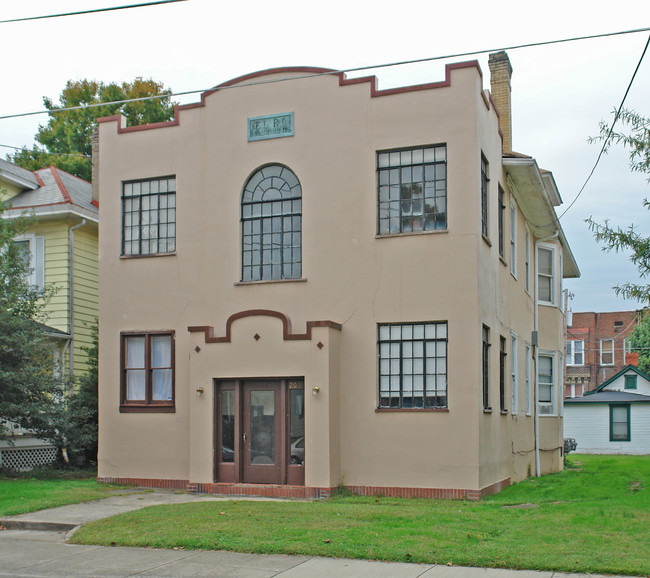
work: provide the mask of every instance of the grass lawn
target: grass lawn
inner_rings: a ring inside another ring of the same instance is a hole
[[[552,475],[527,480],[481,502],[378,498],[339,495],[326,500],[309,502],[253,502],[242,500],[151,507],[88,524],[73,536],[74,543],[169,548],[232,550],[246,552],[294,554],[506,568],[637,575],[650,575],[650,456],[571,456],[577,467]]]
[[[37,472],[28,477],[31,474],[15,477],[0,477],[0,516],[11,516],[64,505],[90,501],[107,497],[114,494],[116,490],[127,487],[100,483],[95,480],[95,472],[84,475],[79,473],[63,475],[52,472]]]

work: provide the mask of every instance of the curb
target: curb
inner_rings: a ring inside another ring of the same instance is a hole
[[[24,530],[47,531],[54,531],[58,532],[63,531],[68,532],[78,526],[78,524],[72,523],[38,521],[17,520],[12,519],[0,519],[0,527],[9,530]]]

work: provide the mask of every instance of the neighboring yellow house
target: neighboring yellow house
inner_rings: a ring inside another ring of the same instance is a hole
[[[29,231],[15,240],[29,247],[31,271],[30,282],[40,288],[52,284],[56,291],[45,310],[44,330],[52,342],[53,353],[59,371],[66,377],[84,373],[87,367],[87,355],[84,349],[92,344],[92,332],[98,318],[98,206],[92,201],[91,184],[54,167],[45,168],[33,172],[0,159],[0,198],[11,208],[5,212],[5,218],[12,218],[24,214],[32,215],[36,220]],[[29,460],[16,454],[22,446],[17,443],[15,449],[0,449],[5,463],[9,464],[9,454],[22,467]],[[20,430],[16,430],[16,434],[25,434]]]
[[[562,469],[562,373],[564,348],[562,278],[580,275],[554,210],[561,202],[552,174],[539,168],[534,158],[513,152],[510,122],[510,63],[505,52],[490,56],[491,92],[484,90],[482,71],[476,61],[448,65],[444,79],[422,85],[379,90],[375,78],[348,78],[340,72],[316,68],[274,69],[237,78],[203,94],[200,102],[178,107],[173,122],[127,127],[123,117],[101,118],[94,150],[94,194],[101,199],[99,448],[98,479],[217,493],[323,497],[340,485],[364,494],[475,499],[531,475]]]

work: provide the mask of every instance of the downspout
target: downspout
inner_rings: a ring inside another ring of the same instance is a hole
[[[82,227],[87,223],[86,219],[82,219],[80,223],[71,227],[69,231],[69,331],[70,337],[69,344],[73,344],[70,348],[69,359],[70,396],[74,393],[74,388],[72,379],[74,375],[74,346],[73,342],[74,336],[74,233],[75,229]]]
[[[538,372],[539,344],[539,332],[538,334],[539,316],[538,283],[539,279],[538,272],[538,243],[554,239],[559,236],[559,229],[554,234],[544,238],[535,241],[535,281],[534,285],[535,295],[534,318],[534,332],[535,338],[533,339],[534,355],[534,386],[533,390],[534,394],[533,398],[534,404],[534,428],[535,450],[535,459],[536,477],[540,477],[541,473],[539,435],[539,431]]]

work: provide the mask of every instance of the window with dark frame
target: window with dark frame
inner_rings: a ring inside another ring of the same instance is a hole
[[[378,220],[377,229],[378,235],[387,235],[404,233],[443,230],[447,228],[447,184],[446,145],[432,146],[377,152]]]
[[[425,323],[383,324],[378,326],[379,388],[379,408],[408,409],[438,409],[447,407],[447,322],[442,322]]]
[[[486,237],[488,237],[488,194],[489,172],[489,165],[484,155],[481,155],[481,228],[482,234]]]
[[[629,404],[612,404],[609,406],[610,414],[610,441],[631,441],[630,406]]]
[[[505,400],[506,398],[505,391],[505,387],[506,379],[505,381],[506,359],[507,355],[506,350],[506,339],[502,336],[500,336],[500,349],[499,382],[500,406],[500,412],[507,412]]]
[[[499,254],[503,259],[505,256],[504,227],[505,216],[505,212],[506,206],[504,202],[504,193],[503,189],[499,185],[498,192],[498,244]]]
[[[566,366],[580,366],[584,365],[584,340],[567,340],[566,361]]]
[[[121,333],[121,411],[173,411],[175,402],[175,372],[174,331],[170,332],[137,332]]]
[[[242,281],[300,279],[302,274],[301,240],[302,220],[302,192],[299,180],[290,169],[282,165],[275,164],[266,166],[256,171],[249,179],[244,188],[241,206],[242,236]]]
[[[490,341],[489,328],[483,324],[482,331],[482,383],[483,405],[484,410],[491,410],[489,399],[489,355]]]
[[[121,255],[126,256],[156,255],[174,253],[176,249],[176,180],[174,176],[169,176],[160,178],[122,182],[122,246]]]

